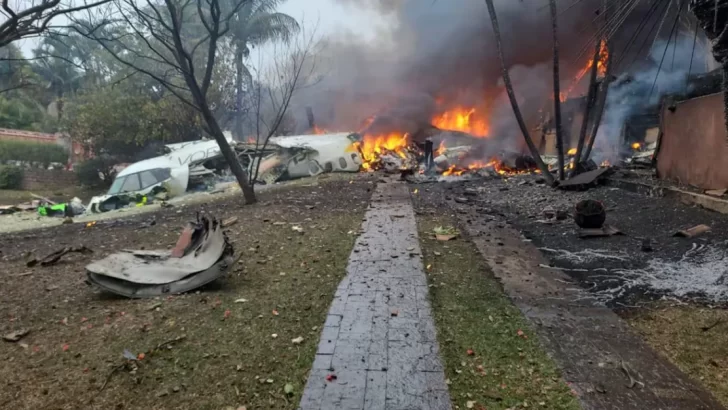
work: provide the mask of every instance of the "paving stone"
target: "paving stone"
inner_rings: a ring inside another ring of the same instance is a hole
[[[385,371],[368,371],[366,377],[366,383],[365,402],[364,409],[371,410],[385,410],[386,395],[381,393],[386,392],[386,383],[387,375]]]
[[[356,241],[354,250],[350,256],[346,277],[339,285],[322,332],[317,355],[300,404],[302,410],[446,410],[451,406],[436,338],[436,332],[428,298],[428,287],[422,264],[414,214],[409,198],[408,188],[400,183],[379,184],[362,227],[364,232]],[[326,383],[326,377],[331,372],[338,377],[330,383]]]

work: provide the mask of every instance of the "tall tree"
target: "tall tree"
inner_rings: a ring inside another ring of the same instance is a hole
[[[235,136],[240,139],[243,137],[243,117],[242,112],[244,93],[244,81],[251,85],[252,76],[245,66],[244,61],[250,54],[250,48],[274,40],[282,40],[287,42],[300,28],[298,22],[291,16],[276,11],[278,7],[285,0],[250,0],[240,8],[233,17],[231,24],[231,29],[228,35],[232,42],[235,54],[234,60],[236,73],[235,78]],[[238,0],[229,0],[228,7],[233,7]]]
[[[24,38],[37,36],[47,31],[50,27],[51,22],[57,17],[71,14],[96,7],[110,2],[112,0],[84,1],[79,2],[56,0],[18,1],[12,4],[7,0],[3,0],[0,4],[0,14],[3,18],[0,22],[0,49],[14,41]]]
[[[564,170],[565,166],[564,154],[561,106],[560,80],[559,59],[558,24],[557,23],[557,9],[555,0],[550,0],[550,6],[552,26],[553,44],[553,82],[554,92],[553,96],[554,104],[554,120],[556,131],[556,145],[559,169],[558,172],[559,180],[564,180],[565,174]]]
[[[34,49],[35,60],[32,65],[34,71],[38,74],[42,87],[48,90],[50,98],[44,104],[55,104],[57,118],[61,120],[63,111],[64,97],[75,92],[81,85],[83,74],[75,60],[82,60],[83,56],[78,54],[78,49],[71,46],[56,34],[49,34],[43,38],[38,48]]]
[[[214,114],[208,96],[212,83],[218,45],[228,34],[236,14],[252,0],[233,0],[229,3],[222,4],[222,0],[148,0],[144,3],[133,0],[114,0],[113,5],[113,18],[105,17],[99,24],[109,28],[108,32],[122,33],[111,38],[100,34],[94,25],[81,30],[83,35],[96,41],[119,62],[134,71],[152,78],[182,101],[198,111],[202,119],[205,131],[215,139],[219,146],[222,154],[241,187],[246,203],[250,204],[256,202],[255,194],[247,174],[227,140]],[[143,50],[136,49],[137,43],[145,46]]]
[[[537,148],[530,136],[529,132],[520,110],[512,84],[507,66],[505,60],[499,26],[497,16],[494,5],[493,0],[485,0],[488,8],[495,37],[501,65],[504,84],[515,116],[530,152],[543,176],[549,183],[553,185],[555,181],[547,166],[543,161]]]

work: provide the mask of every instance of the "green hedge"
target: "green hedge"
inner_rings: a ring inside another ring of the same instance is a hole
[[[14,166],[8,165],[0,165],[0,189],[20,189],[22,184],[23,172],[22,168]]]
[[[0,141],[0,163],[13,160],[16,161],[24,161],[43,164],[46,167],[52,163],[60,163],[64,164],[68,162],[69,152],[63,147],[56,144],[37,143],[31,142],[9,140],[11,141]]]

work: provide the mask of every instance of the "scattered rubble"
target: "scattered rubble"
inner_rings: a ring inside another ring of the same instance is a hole
[[[94,252],[92,250],[84,246],[77,247],[65,247],[58,250],[44,257],[39,260],[33,257],[26,261],[26,267],[35,267],[39,262],[41,266],[47,266],[52,265],[58,262],[65,255],[69,253],[73,253],[90,254]]]
[[[695,226],[687,229],[681,230],[675,233],[675,236],[680,237],[688,238],[692,238],[701,235],[705,233],[710,232],[711,228],[709,226],[702,224]]]
[[[456,228],[450,226],[448,227],[438,227],[434,229],[434,233],[437,240],[442,241],[448,241],[456,239],[460,234]]]
[[[574,212],[574,220],[579,227],[583,229],[600,229],[603,225],[606,219],[606,211],[604,205],[600,202],[595,200],[585,199],[576,204]]]
[[[17,342],[30,333],[30,329],[21,329],[19,330],[13,331],[4,335],[3,336],[3,340],[9,342]]]

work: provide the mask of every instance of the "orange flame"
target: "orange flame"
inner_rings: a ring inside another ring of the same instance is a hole
[[[461,168],[455,165],[453,165],[443,172],[442,176],[452,176],[450,175],[459,176],[470,171],[476,171],[480,169],[484,169],[491,168],[500,175],[508,176],[509,175],[518,175],[536,173],[540,173],[540,171],[536,169],[528,169],[518,170],[509,168],[498,159],[493,159],[486,163],[478,161],[472,163],[465,168]]]
[[[434,117],[431,121],[434,126],[444,130],[458,131],[468,133],[477,136],[484,137],[488,135],[489,129],[487,122],[481,119],[482,115],[476,112],[475,108],[456,107],[456,108],[446,111]]]
[[[322,135],[330,133],[325,129],[321,128],[317,126],[314,126],[312,132],[316,135]]]
[[[567,151],[567,155],[574,156],[572,155],[576,155],[577,151],[577,149],[576,148],[572,148]]]
[[[631,146],[633,150],[640,150],[642,148],[642,144],[640,142],[636,142],[631,145]]]
[[[577,73],[567,91],[560,94],[560,100],[564,102],[584,77],[591,69],[593,65],[593,60],[589,59],[585,67],[584,67]],[[606,76],[606,66],[609,55],[609,51],[607,47],[606,41],[602,40],[600,47],[599,58],[597,64],[598,76],[602,77]]]
[[[408,134],[392,133],[384,135],[365,135],[360,143],[355,143],[362,157],[363,164],[362,167],[364,170],[371,171],[375,170],[380,160],[381,155],[389,153],[393,153],[398,155],[403,158],[406,158],[406,149],[409,144],[408,139]]]
[[[442,155],[445,152],[446,148],[444,141],[445,140],[442,140],[439,145],[438,149],[435,151],[435,155],[438,156]]]

